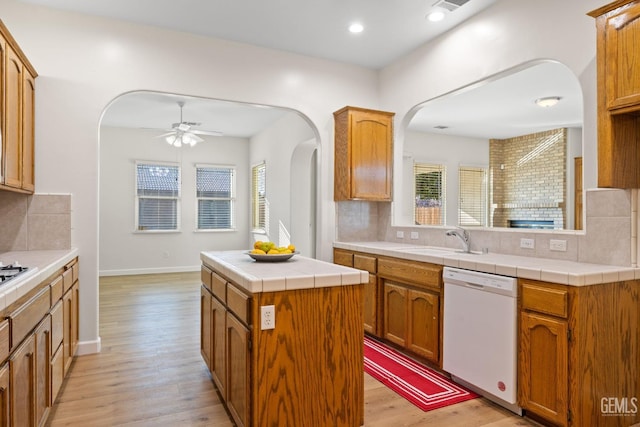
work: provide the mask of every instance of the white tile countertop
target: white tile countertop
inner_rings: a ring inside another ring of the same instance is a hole
[[[353,285],[369,282],[368,272],[338,265],[298,255],[282,262],[258,262],[249,257],[246,251],[230,251],[202,252],[200,257],[202,261],[229,279],[252,293],[271,292],[300,289]]]
[[[636,268],[575,262],[571,261],[559,260],[492,253],[483,254],[479,253],[463,253],[455,249],[380,241],[371,241],[367,242],[334,242],[334,247],[354,251],[366,252],[372,254],[425,262],[507,276],[537,280],[574,286],[581,286],[629,280],[640,279],[640,269]]]
[[[27,293],[78,255],[77,249],[71,249],[67,250],[16,251],[0,253],[0,260],[5,266],[17,262],[30,269],[4,284],[0,285],[0,310],[4,310],[8,306]]]

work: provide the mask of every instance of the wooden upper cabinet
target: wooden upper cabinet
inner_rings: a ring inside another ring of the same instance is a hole
[[[29,193],[33,193],[35,189],[34,185],[35,99],[35,80],[37,73],[3,23],[0,20],[0,105],[0,120],[2,136],[0,155],[0,186],[6,189]]]
[[[348,106],[334,113],[335,126],[334,201],[353,200],[392,201],[393,132],[393,121],[394,113],[378,111]]]
[[[596,18],[597,38],[598,124],[598,187],[631,188],[640,188],[640,161],[638,145],[640,141],[640,68],[637,64],[640,59],[640,0],[618,0],[589,13],[592,17]]]

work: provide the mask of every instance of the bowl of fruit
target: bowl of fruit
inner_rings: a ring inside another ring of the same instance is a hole
[[[247,252],[248,255],[257,262],[280,262],[289,260],[292,257],[297,254],[295,246],[292,244],[285,246],[278,247],[274,242],[255,241],[253,250]]]

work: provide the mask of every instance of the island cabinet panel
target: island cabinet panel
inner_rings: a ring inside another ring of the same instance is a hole
[[[520,329],[518,359],[518,402],[528,415],[551,425],[568,426],[629,426],[640,422],[640,414],[633,410],[634,399],[640,392],[640,281],[636,280],[585,286],[567,286],[519,278],[520,310]]]
[[[210,309],[211,316],[201,318],[212,323],[211,356],[211,368],[212,379],[235,424],[239,426],[313,425],[347,427],[362,426],[364,419],[363,322],[363,284],[343,286],[339,282],[334,286],[273,292],[251,293],[209,264],[211,271],[226,282],[226,301],[213,297]],[[262,306],[274,306],[275,325],[273,329],[262,330],[260,326],[261,310]],[[319,267],[314,265],[313,272]]]
[[[257,332],[251,359],[255,367],[252,385],[255,391],[253,403],[255,425],[304,425],[304,420],[313,420],[313,425],[324,426],[361,426],[364,418],[364,401],[362,305],[362,285],[354,285],[258,294],[253,316],[258,316],[260,305],[275,305],[275,329]]]
[[[200,304],[201,321],[200,324],[200,346],[201,354],[206,365],[211,370],[212,335],[212,311],[211,309],[213,297],[205,285],[204,283],[201,287]]]
[[[377,258],[373,256],[361,254],[353,254],[353,267],[357,269],[369,272],[369,282],[364,285],[364,331],[376,336],[380,335],[379,329],[378,302],[380,299],[380,290],[378,285],[377,272]]]

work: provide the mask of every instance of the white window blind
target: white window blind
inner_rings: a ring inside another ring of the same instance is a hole
[[[415,224],[422,225],[443,225],[445,214],[445,166],[437,164],[414,163],[414,218]]]
[[[488,210],[487,179],[487,168],[475,167],[461,166],[459,169],[459,195],[458,224],[461,226],[487,226]]]
[[[235,175],[235,169],[228,167],[221,167],[196,165],[196,187],[197,209],[197,230],[215,230],[232,229],[234,225]]]
[[[136,229],[140,231],[178,231],[179,218],[180,178],[180,167],[173,164],[168,164],[136,162]]]
[[[266,196],[266,165],[264,162],[257,165],[252,168],[252,227],[253,231],[256,231],[268,233],[268,216],[269,212],[268,203]]]

